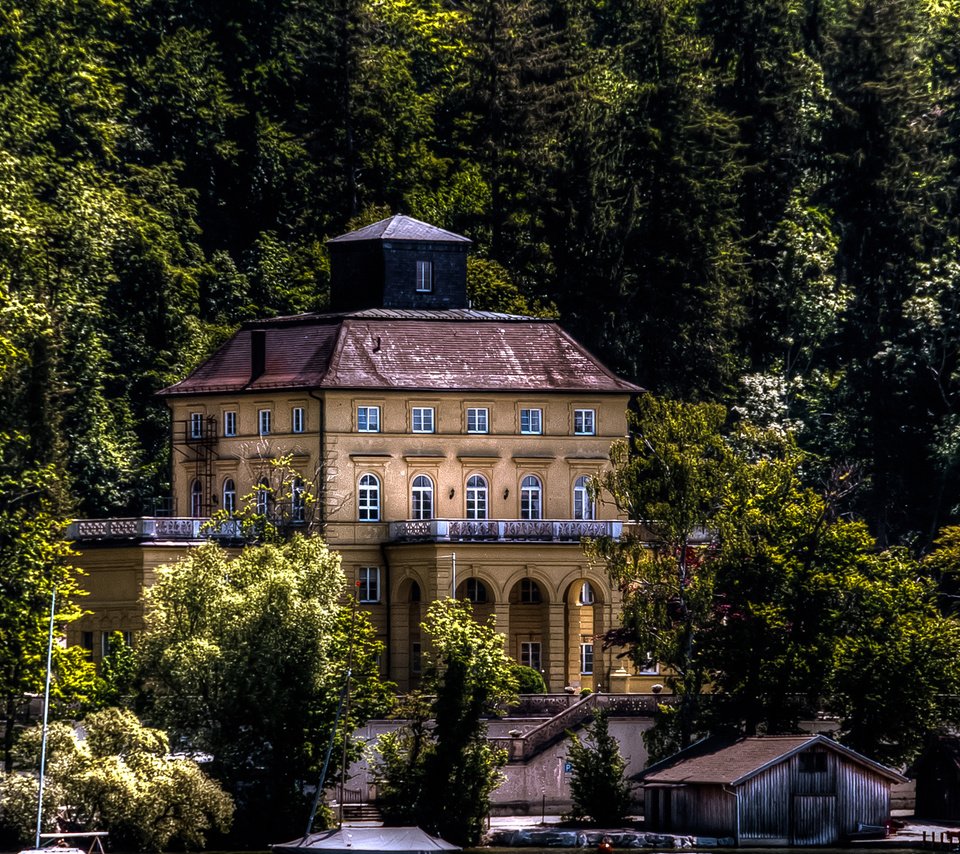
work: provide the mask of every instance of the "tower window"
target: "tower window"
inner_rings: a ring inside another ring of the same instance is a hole
[[[432,262],[421,260],[416,262],[416,291],[419,293],[429,293],[433,291],[432,282]]]

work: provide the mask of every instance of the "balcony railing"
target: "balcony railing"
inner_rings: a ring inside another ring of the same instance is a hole
[[[621,521],[591,520],[432,520],[411,520],[390,523],[390,538],[395,541],[406,542],[520,542],[524,541],[545,542],[577,542],[587,538],[608,537],[619,540],[624,525]]]
[[[121,540],[142,541],[184,541],[214,538],[236,539],[241,536],[240,524],[236,521],[225,521],[213,527],[208,519],[167,517],[135,517],[75,520],[67,528],[67,539],[74,541]]]

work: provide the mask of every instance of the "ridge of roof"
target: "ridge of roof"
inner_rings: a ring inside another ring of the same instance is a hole
[[[509,314],[500,312],[474,309],[400,309],[371,308],[354,311],[323,313],[307,313],[251,320],[244,322],[241,328],[248,329],[273,326],[318,323],[333,323],[356,319],[363,320],[476,322],[525,323],[559,323],[556,318]]]
[[[905,778],[897,772],[821,734],[785,735],[744,737],[736,739],[717,737],[704,739],[648,768],[633,778],[643,782],[668,784],[699,783],[722,783],[728,785],[738,785],[758,775],[772,766],[816,744],[820,744],[855,761],[892,780],[901,781]]]
[[[469,238],[402,214],[396,214],[392,216],[366,226],[330,239],[326,242],[336,244],[363,241],[387,240],[402,241],[426,241],[439,242],[472,243]]]

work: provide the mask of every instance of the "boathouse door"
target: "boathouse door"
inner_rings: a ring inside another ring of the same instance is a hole
[[[835,795],[793,795],[792,844],[798,846],[834,844],[838,841],[836,817],[836,803],[837,799]]]

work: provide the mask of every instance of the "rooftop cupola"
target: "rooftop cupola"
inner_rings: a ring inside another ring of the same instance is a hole
[[[462,309],[468,307],[466,291],[466,256],[472,240],[404,215],[398,214],[365,227],[328,240],[331,262],[331,311],[350,311],[371,308],[422,309]]]

